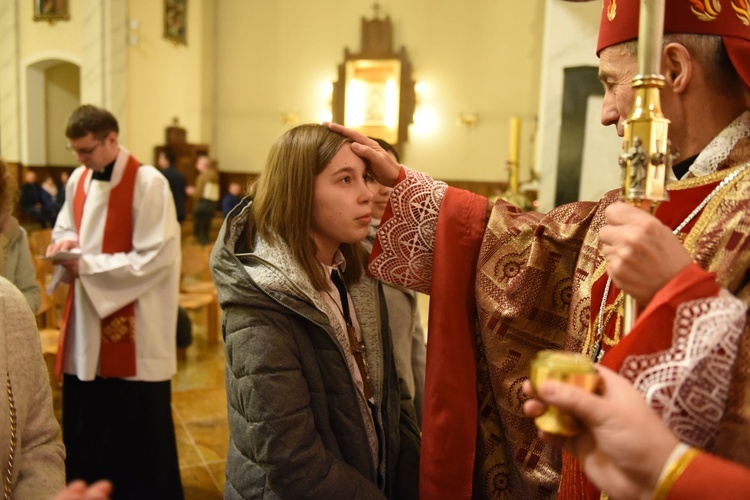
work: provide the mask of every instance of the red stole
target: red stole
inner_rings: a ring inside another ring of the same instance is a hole
[[[668,349],[672,343],[674,318],[676,309],[681,303],[698,298],[716,296],[719,290],[715,274],[706,272],[697,264],[692,264],[657,293],[646,308],[640,314],[631,332],[613,347],[601,346],[606,352],[600,364],[618,372],[626,358],[632,355],[651,353]],[[696,200],[704,199],[716,186],[719,181],[690,189],[670,191],[670,202],[662,204],[655,214],[658,219],[671,228],[677,227],[692,211],[696,205]],[[600,499],[600,491],[587,479],[578,462],[572,455],[563,451],[563,468],[558,498],[562,500],[567,499]],[[607,279],[606,273],[592,286],[591,309],[591,329],[596,332],[600,307]],[[618,323],[614,317],[605,324],[604,337],[615,339],[617,334],[616,327]],[[612,283],[607,299],[607,305],[615,302],[620,292]],[[682,231],[683,236],[688,233],[699,217],[695,217]]]
[[[135,301],[101,320],[101,339],[99,375],[106,378],[120,378],[136,376],[135,325]],[[138,169],[141,164],[130,154],[121,179],[110,191],[102,244],[102,253],[108,254],[132,251],[132,237],[133,231],[132,206]],[[56,364],[56,372],[58,379],[62,376],[65,341],[73,307],[75,284],[74,280],[70,286],[69,293],[62,320]],[[91,173],[91,169],[86,169],[79,178],[73,201],[73,209],[76,229],[80,235],[84,207],[87,194],[85,187]]]

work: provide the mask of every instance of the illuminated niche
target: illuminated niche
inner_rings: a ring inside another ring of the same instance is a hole
[[[402,46],[399,52],[392,51],[392,25],[388,16],[382,19],[378,18],[376,9],[375,18],[369,20],[362,18],[361,52],[357,53],[350,53],[348,48],[344,48],[344,62],[339,65],[338,81],[333,83],[332,108],[332,117],[334,122],[341,123],[368,136],[381,138],[394,145],[406,142],[408,137],[408,127],[413,121],[415,105],[415,83],[412,78],[411,65]]]

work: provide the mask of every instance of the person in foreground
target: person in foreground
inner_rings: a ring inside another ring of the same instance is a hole
[[[630,382],[607,368],[601,367],[597,370],[601,379],[599,394],[590,393],[575,386],[555,381],[544,381],[536,394],[528,381],[524,385],[524,392],[532,398],[523,405],[526,416],[534,418],[544,414],[549,403],[573,415],[583,424],[584,432],[576,437],[564,438],[539,431],[542,439],[561,445],[578,459],[587,475],[596,486],[613,498],[622,499],[686,499],[691,498],[728,500],[746,498],[750,488],[750,469],[698,450],[683,443],[666,427]]]
[[[376,278],[432,295],[419,493],[434,499],[503,496],[538,498],[599,498],[599,492],[586,480],[575,458],[539,440],[533,425],[522,413],[521,385],[538,350],[563,349],[584,354],[625,375],[664,416],[682,441],[750,466],[750,400],[744,397],[750,384],[750,340],[744,308],[715,309],[726,297],[750,298],[750,258],[745,246],[750,240],[750,33],[732,8],[707,13],[702,2],[667,0],[661,70],[666,76],[662,104],[673,149],[681,156],[670,172],[669,202],[660,204],[654,216],[618,201],[619,189],[606,194],[598,203],[580,202],[559,206],[546,214],[527,212],[501,200],[489,205],[487,198],[454,188],[392,162],[375,142],[332,124],[332,129],[347,134],[360,144],[351,149],[368,160],[378,181],[394,188],[368,266]],[[605,86],[601,120],[604,125],[615,125],[620,136],[633,104],[632,80],[637,71],[638,2],[605,1],[599,35],[600,78]],[[622,330],[623,293],[633,295],[642,311],[634,329],[625,336]],[[695,406],[685,392],[697,384],[709,386]],[[611,159],[602,159],[602,168],[619,168],[615,151]]]
[[[145,498],[178,499],[183,498],[171,406],[171,377],[176,373],[176,327],[180,270],[180,230],[168,181],[158,170],[139,161],[118,144],[119,125],[110,111],[84,104],[71,113],[65,133],[81,165],[73,172],[67,185],[66,202],[57,219],[47,256],[77,249],[81,256],[60,262],[72,283],[63,314],[56,368],[58,378],[63,374],[63,440],[67,448],[66,469],[68,480],[112,480],[115,498]]]
[[[64,458],[65,454],[63,446],[57,439],[59,427],[53,412],[51,392],[46,365],[43,359],[40,341],[33,315],[20,291],[4,278],[0,276],[0,374],[4,375],[3,389],[0,393],[0,416],[3,422],[0,434],[0,460],[3,486],[16,498],[50,498],[65,486]]]
[[[47,368],[43,358],[35,320],[21,292],[6,278],[0,276],[0,369],[5,368],[5,388],[0,393],[0,411],[7,424],[0,426],[0,472],[5,498],[32,499],[77,500],[108,500],[112,485],[107,481],[100,481],[88,487],[83,481],[75,481],[65,487],[64,446],[57,438],[60,428],[54,414]]]
[[[265,169],[244,200],[228,214],[211,255],[211,271],[224,312],[223,327],[226,355],[226,377],[230,442],[226,465],[225,498],[417,498],[419,452],[419,433],[410,396],[400,388],[380,283],[363,275],[366,252],[360,243],[367,235],[371,217],[372,195],[368,189],[365,163],[351,151],[351,141],[321,125],[307,125],[288,130],[271,148]]]

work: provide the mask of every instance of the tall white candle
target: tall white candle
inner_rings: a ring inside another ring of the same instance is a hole
[[[509,178],[509,183],[508,188],[513,192],[518,192],[519,185],[518,182],[518,165],[520,142],[520,127],[521,121],[519,117],[511,117],[509,125],[509,152],[508,156]]]

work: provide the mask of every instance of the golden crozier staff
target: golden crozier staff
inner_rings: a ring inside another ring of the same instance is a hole
[[[622,181],[621,200],[654,213],[660,202],[668,199],[666,188],[666,169],[671,169],[672,157],[669,150],[668,131],[669,120],[665,118],[661,110],[660,91],[665,86],[665,78],[660,73],[665,4],[664,0],[640,0],[638,51],[638,74],[634,77],[632,86],[635,90],[635,98],[632,111],[628,119],[624,121],[624,151],[620,156],[619,162],[622,168]],[[637,304],[632,296],[625,294],[623,309],[623,334],[627,334],[633,327],[637,314]],[[609,290],[610,280],[605,290]]]

